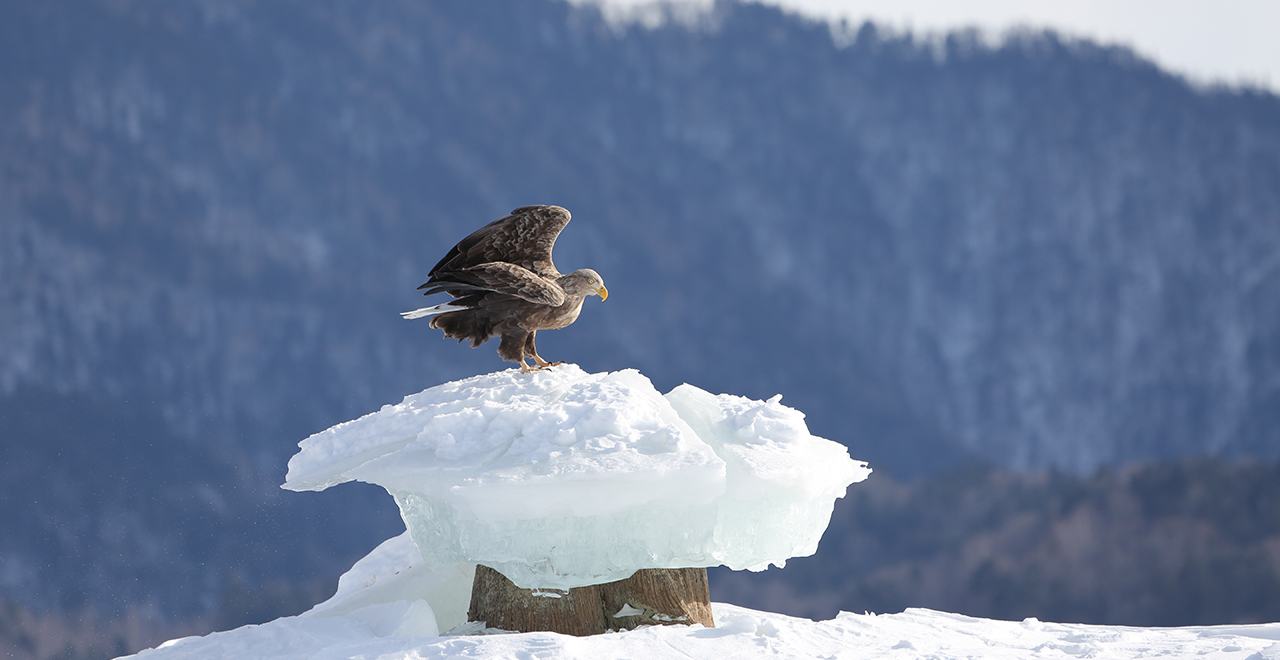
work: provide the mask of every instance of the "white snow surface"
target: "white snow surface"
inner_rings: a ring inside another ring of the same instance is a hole
[[[634,658],[648,660],[756,658],[891,659],[907,658],[1011,660],[1080,658],[1109,659],[1153,657],[1255,660],[1280,660],[1280,623],[1176,628],[1153,628],[1047,623],[1032,619],[1019,622],[996,621],[921,609],[886,615],[841,613],[833,619],[819,622],[717,603],[713,604],[714,629],[699,625],[649,626],[630,631],[580,637],[549,633],[494,634],[472,626],[439,635],[430,616],[433,607],[458,607],[431,592],[454,578],[433,579],[430,572],[416,573],[423,566],[407,533],[386,542],[343,576],[336,596],[301,615],[203,636],[174,640],[131,656],[140,660],[339,660],[550,659]]]
[[[1055,659],[1202,658],[1206,660],[1280,660],[1280,624],[1170,628],[1149,628],[1045,623],[1032,619],[1020,622],[993,621],[916,608],[889,615],[841,613],[832,620],[817,622],[717,603],[712,608],[718,627],[686,626],[655,626],[588,637],[541,633],[406,638],[376,635],[368,624],[350,618],[323,620],[301,615],[211,635],[175,640],[130,657],[146,660],[296,659],[301,660],[403,660],[570,659],[597,660],[613,658],[664,660],[762,658],[790,659],[974,659],[1000,660]]]
[[[709,393],[686,384],[663,396],[636,370],[591,374],[571,364],[529,374],[512,369],[432,387],[378,411],[310,436],[289,463],[285,489],[319,490],[354,479],[379,485],[391,492],[427,565],[442,567],[482,563],[498,570],[522,588],[564,589],[625,579],[639,569],[726,565],[735,569],[763,570],[793,557],[812,555],[830,520],[834,500],[871,473],[864,463],[850,459],[843,445],[810,435],[801,413],[781,404],[779,395],[766,402]]]

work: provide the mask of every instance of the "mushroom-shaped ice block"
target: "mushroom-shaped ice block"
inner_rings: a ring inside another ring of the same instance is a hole
[[[801,413],[773,399],[762,401],[710,393],[686,384],[663,396],[636,370],[591,374],[572,364],[530,374],[509,370],[435,386],[380,410],[313,435],[300,443],[300,451],[291,459],[284,489],[321,490],[352,479],[380,485],[394,497],[410,534],[428,564],[481,563],[498,570],[521,588],[561,590],[625,579],[638,569],[726,566],[757,571],[813,552],[830,519],[834,500],[871,473],[864,463],[850,459],[844,446],[809,434]]]

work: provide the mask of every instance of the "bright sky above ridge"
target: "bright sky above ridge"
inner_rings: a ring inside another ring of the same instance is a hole
[[[1101,43],[1126,45],[1162,66],[1198,82],[1237,84],[1242,82],[1280,93],[1280,22],[1280,2],[1270,0],[1074,0],[1070,2],[1037,0],[898,0],[891,2],[867,0],[762,0],[810,16],[850,20],[857,23],[870,19],[881,25],[923,33],[977,27],[994,36],[1014,27],[1051,28],[1065,35],[1088,38]],[[607,6],[626,7],[649,4],[652,0],[573,0],[577,2],[597,1]],[[711,5],[713,0],[677,0],[677,4]]]

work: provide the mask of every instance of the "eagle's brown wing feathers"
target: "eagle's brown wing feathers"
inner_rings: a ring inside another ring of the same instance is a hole
[[[566,209],[556,206],[529,206],[516,209],[509,215],[481,228],[454,246],[429,273],[430,279],[420,289],[435,285],[439,275],[493,262],[505,262],[518,265],[537,275],[553,279],[559,276],[552,261],[551,253],[557,237],[570,220],[570,214]]]
[[[513,264],[500,262],[490,262],[455,271],[448,271],[452,282],[442,282],[433,291],[447,291],[459,297],[480,291],[492,292],[512,296],[533,303],[554,306],[562,305],[565,300],[564,290],[553,280],[541,277],[526,269]]]

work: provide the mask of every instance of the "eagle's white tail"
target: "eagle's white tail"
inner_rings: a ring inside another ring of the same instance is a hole
[[[406,319],[415,319],[455,311],[469,309],[469,307],[455,305],[448,303],[443,303],[435,306],[422,308],[401,313],[401,316]]]

